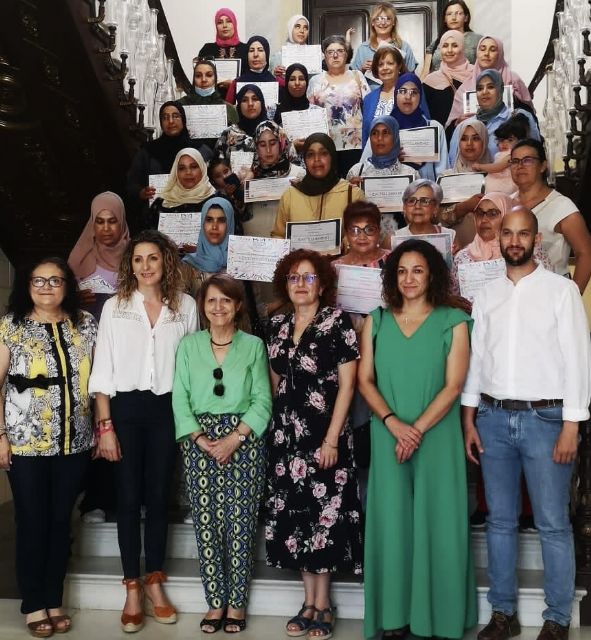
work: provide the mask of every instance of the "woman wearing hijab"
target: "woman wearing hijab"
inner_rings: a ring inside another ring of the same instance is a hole
[[[326,219],[342,218],[344,209],[350,202],[363,199],[364,195],[362,190],[344,180],[339,178],[337,153],[334,142],[328,134],[314,133],[306,139],[302,153],[305,165],[306,173],[303,179],[289,187],[282,195],[271,236],[278,238],[285,238],[287,221],[316,221]]]
[[[464,34],[457,30],[449,30],[443,34],[440,40],[441,62],[439,69],[427,75],[423,82],[425,94],[431,117],[442,124],[446,123],[451,109],[456,91],[462,84],[472,76],[473,65],[469,63],[464,52]]]
[[[185,96],[177,102],[181,105],[226,105],[227,124],[234,124],[238,122],[238,115],[235,107],[224,101],[217,88],[218,83],[216,66],[212,60],[197,58],[194,68],[193,84],[194,92]],[[217,138],[211,138],[207,139],[202,139],[201,142],[206,145],[213,151]]]
[[[476,52],[476,60],[472,72],[472,77],[467,79],[456,91],[452,108],[445,126],[447,128],[467,117],[464,113],[463,97],[466,92],[475,90],[478,78],[483,71],[490,69],[495,69],[501,74],[504,85],[509,85],[513,86],[514,106],[528,111],[533,114],[535,113],[531,96],[527,87],[519,75],[511,70],[505,59],[503,43],[498,37],[486,35],[479,40]]]
[[[303,14],[297,14],[290,17],[287,23],[287,39],[284,45],[304,45],[308,43],[309,27],[309,21]],[[282,63],[282,49],[272,55],[270,61],[270,68],[274,76],[282,79],[286,73],[286,68]]]
[[[186,126],[186,114],[182,105],[174,101],[167,101],[160,107],[159,120],[162,132],[159,138],[148,142],[141,147],[134,157],[128,173],[126,189],[128,206],[128,213],[132,212],[136,219],[136,226],[142,229],[150,227],[149,210],[149,201],[156,195],[156,188],[150,184],[149,176],[169,173],[176,155],[180,149],[191,147],[200,151],[207,161],[212,156],[209,149],[199,141],[191,138]]]
[[[247,83],[278,82],[278,80],[269,70],[270,46],[268,40],[262,36],[254,35],[247,42],[247,62],[245,67],[239,77],[230,84],[226,98],[229,103],[234,104],[236,101],[236,91],[238,83]],[[273,113],[275,105],[267,105],[267,109],[270,118],[274,114],[269,113],[273,106]],[[280,79],[279,84],[283,86],[283,80]]]

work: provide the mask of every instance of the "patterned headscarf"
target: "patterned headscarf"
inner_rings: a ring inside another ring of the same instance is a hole
[[[290,170],[290,163],[289,152],[290,142],[284,131],[279,125],[272,121],[266,120],[257,126],[254,134],[255,150],[253,160],[252,168],[255,178],[280,177],[289,174]],[[266,131],[270,131],[274,137],[278,140],[279,146],[279,157],[275,164],[269,167],[262,166],[258,152],[258,143],[262,135]]]

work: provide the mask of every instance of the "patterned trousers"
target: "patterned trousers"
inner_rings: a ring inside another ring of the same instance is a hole
[[[221,465],[201,450],[188,438],[182,445],[184,466],[194,522],[202,582],[208,606],[215,609],[227,607],[241,608],[247,605],[249,584],[252,570],[258,512],[264,485],[265,462],[264,439],[251,434],[238,449],[227,464]],[[239,416],[202,414],[197,418],[210,439],[218,439],[232,432],[240,422]]]

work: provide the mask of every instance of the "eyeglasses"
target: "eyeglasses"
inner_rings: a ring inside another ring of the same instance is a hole
[[[65,281],[65,278],[57,276],[52,276],[48,278],[37,276],[31,278],[30,281],[33,287],[38,288],[43,288],[47,282],[51,288],[61,288]]]
[[[177,113],[172,113],[174,114],[163,114],[161,117],[162,120],[167,121],[172,121],[179,120],[181,119],[181,115]]]
[[[223,396],[225,391],[225,387],[221,381],[223,378],[223,371],[221,367],[219,367],[213,370],[213,376],[216,381],[215,385],[213,390],[215,395],[219,397]]]
[[[388,23],[392,22],[392,19],[390,17],[386,16],[378,16],[373,20],[377,23]]]
[[[346,51],[343,47],[339,49],[335,49],[331,50],[327,49],[325,52],[326,55],[330,57],[340,57],[345,55]]]
[[[419,95],[419,91],[416,89],[412,89],[404,88],[405,87],[398,89],[398,94],[404,96],[408,95],[410,97],[414,97]]]
[[[500,210],[496,209],[491,209],[487,211],[478,208],[474,210],[474,216],[478,218],[483,218],[485,217],[489,219],[494,219],[500,216],[501,214]]]
[[[302,280],[306,285],[311,285],[319,278],[318,274],[305,272],[304,274],[292,273],[288,274],[286,277],[288,284],[293,285],[298,285]]]
[[[378,234],[378,226],[371,224],[369,224],[364,227],[356,226],[358,225],[351,226],[348,230],[351,234],[357,237],[363,233],[364,234],[369,237]]]
[[[526,156],[522,158],[513,158],[509,160],[509,164],[513,166],[521,166],[519,165],[528,166],[533,166],[537,162],[541,161],[539,157],[530,156]]]
[[[421,197],[419,198],[413,196],[406,199],[404,203],[412,207],[416,205],[422,207],[426,207],[437,202],[434,198]]]

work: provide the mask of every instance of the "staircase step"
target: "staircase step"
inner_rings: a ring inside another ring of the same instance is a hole
[[[120,610],[124,601],[124,592],[121,583],[121,566],[119,557],[86,557],[73,557],[66,581],[65,600],[68,607],[84,609]],[[291,617],[301,606],[303,591],[299,573],[270,568],[257,560],[250,589],[249,614],[254,615],[267,615]],[[171,600],[180,612],[203,612],[207,609],[199,576],[197,561],[188,562],[186,558],[172,558],[167,561],[167,572],[169,579],[166,588]],[[534,570],[520,570],[518,574],[519,586],[519,615],[522,626],[542,626],[542,612],[545,608],[543,589],[543,572]],[[335,576],[332,587],[332,597],[341,618],[358,619],[363,618],[363,585],[360,579],[350,576]],[[477,569],[479,624],[487,624],[491,611],[486,598],[488,583],[485,569]],[[580,626],[579,603],[586,593],[584,589],[577,589],[573,608],[572,629]]]
[[[538,533],[520,533],[518,540],[518,568],[524,570],[543,570],[543,562],[539,537]],[[477,568],[486,568],[488,565],[488,557],[485,531],[472,531],[472,546],[474,557],[474,563]]]

